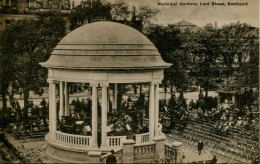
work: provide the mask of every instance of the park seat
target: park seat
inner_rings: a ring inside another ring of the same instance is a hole
[[[246,154],[244,153],[242,153],[241,156],[242,158],[247,159],[248,159]]]
[[[232,149],[231,152],[231,153],[233,156],[237,156],[237,155],[236,151]]]
[[[242,153],[238,152],[236,153],[239,158],[243,157],[242,156]]]
[[[231,154],[232,151],[228,148],[226,151],[227,151],[227,153]]]

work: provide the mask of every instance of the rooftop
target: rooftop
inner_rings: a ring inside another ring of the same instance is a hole
[[[47,62],[41,63],[42,67],[65,69],[92,69],[96,70],[127,69],[151,69],[164,68],[170,66],[170,64],[164,62],[156,48],[150,40],[140,32],[131,27],[118,23],[101,21],[103,22],[98,22],[87,24],[78,28],[70,33],[61,40],[55,48]]]
[[[196,25],[189,22],[185,20],[181,20],[183,21],[180,21],[174,24],[174,25],[179,26],[196,26]]]

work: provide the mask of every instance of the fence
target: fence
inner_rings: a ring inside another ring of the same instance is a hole
[[[61,142],[70,144],[74,145],[83,146],[89,146],[91,141],[91,136],[76,135],[64,133],[57,131],[56,132],[56,140],[60,141]]]

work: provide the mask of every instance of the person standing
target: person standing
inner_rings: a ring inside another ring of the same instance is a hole
[[[106,160],[106,163],[109,164],[116,164],[117,162],[117,160],[114,154],[115,154],[114,150],[111,150],[111,155],[108,156]]]
[[[214,154],[213,158],[210,163],[212,164],[216,164],[217,163],[217,159],[215,155]]]
[[[40,103],[40,104],[45,111],[47,107],[47,104],[45,98],[43,98],[41,102]]]
[[[198,149],[199,155],[200,155],[203,148],[203,144],[202,140],[199,140],[198,145]]]
[[[80,113],[81,111],[81,104],[79,100],[79,99],[78,97],[75,103],[75,109],[74,107],[75,113]]]

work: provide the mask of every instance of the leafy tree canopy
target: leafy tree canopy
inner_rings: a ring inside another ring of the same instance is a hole
[[[61,38],[65,36],[66,32],[65,20],[61,17],[57,16],[52,16],[40,15],[33,19],[29,19],[13,20],[11,24],[1,32],[0,39],[1,41],[0,46],[1,58],[5,59],[5,62],[1,62],[1,67],[2,68],[1,74],[5,77],[10,75],[11,78],[2,82],[2,92],[6,92],[8,88],[3,88],[3,83],[7,82],[12,84],[12,88],[21,88],[24,94],[24,107],[27,108],[29,95],[29,91],[32,90],[39,91],[40,87],[46,86],[46,82],[47,70],[43,68],[38,64],[41,62],[46,61],[49,57],[53,49],[60,40]]]

